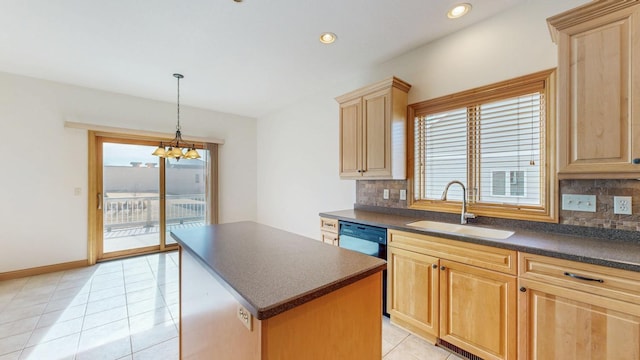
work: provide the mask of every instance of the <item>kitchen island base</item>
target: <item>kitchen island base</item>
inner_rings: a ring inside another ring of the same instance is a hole
[[[361,360],[382,359],[382,327],[381,302],[382,272],[378,272],[329,293],[271,317],[259,321],[248,313],[251,330],[239,319],[238,312],[242,305],[217,277],[213,274],[191,252],[180,249],[180,349],[181,359],[204,359],[235,360],[340,359]]]

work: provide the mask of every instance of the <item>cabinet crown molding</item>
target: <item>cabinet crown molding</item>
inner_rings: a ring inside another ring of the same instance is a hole
[[[629,7],[640,5],[640,0],[595,0],[589,3],[553,16],[548,18],[547,21],[552,39],[554,43],[558,43],[559,32],[563,30],[584,22],[610,14]]]
[[[369,93],[388,88],[393,87],[397,88],[407,93],[412,86],[410,84],[394,76],[391,77],[383,80],[366,86],[342,95],[335,98],[336,101],[340,103],[365,95]]]

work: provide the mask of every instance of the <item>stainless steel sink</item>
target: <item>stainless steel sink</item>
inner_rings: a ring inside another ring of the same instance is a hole
[[[431,231],[436,232],[461,235],[464,236],[491,239],[498,239],[503,240],[508,238],[514,234],[514,232],[510,231],[485,228],[466,225],[455,224],[424,220],[406,224],[409,226]]]

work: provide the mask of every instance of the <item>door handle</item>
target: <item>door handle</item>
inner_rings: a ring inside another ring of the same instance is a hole
[[[101,193],[97,193],[97,209],[100,210],[102,209],[102,195]]]

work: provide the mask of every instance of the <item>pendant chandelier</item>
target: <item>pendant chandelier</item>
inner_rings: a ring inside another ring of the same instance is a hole
[[[159,147],[151,154],[163,158],[175,158],[177,162],[180,158],[192,159],[196,159],[200,158],[200,154],[196,151],[194,143],[190,148],[183,140],[181,135],[180,116],[180,81],[184,76],[181,74],[176,73],[172,75],[177,79],[177,122],[176,131],[174,139],[169,142],[161,142]]]

